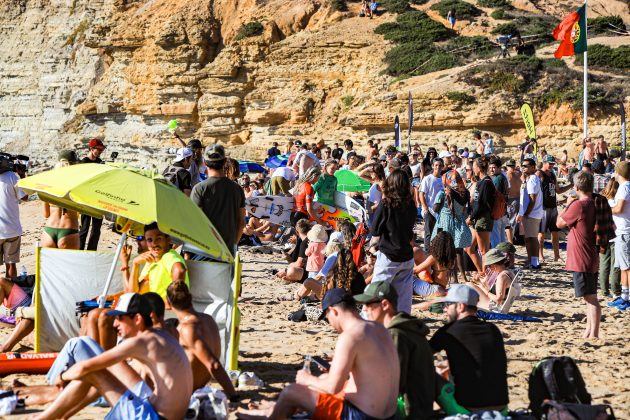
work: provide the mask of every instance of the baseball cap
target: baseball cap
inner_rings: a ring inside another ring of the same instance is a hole
[[[478,292],[471,287],[467,285],[461,284],[455,284],[450,287],[448,291],[447,296],[443,298],[434,300],[434,302],[456,303],[460,303],[472,306],[477,306],[479,300],[479,296]]]
[[[354,301],[353,297],[343,288],[334,288],[327,291],[322,301],[322,313],[319,318],[321,320],[325,318],[326,313],[329,308],[343,302],[353,303]]]
[[[199,149],[203,148],[203,146],[200,140],[196,139],[191,139],[187,144],[187,146],[191,149]]]
[[[132,314],[141,314],[145,318],[149,318],[152,308],[148,300],[143,296],[137,293],[125,293],[119,297],[118,301],[114,309],[106,312],[107,315],[112,316],[116,316]]]
[[[294,143],[295,146],[301,146],[302,144],[303,143],[299,140],[296,140]]]
[[[548,154],[543,158],[543,162],[548,163],[556,163],[556,160],[554,156]]]
[[[90,149],[95,148],[100,150],[104,150],[106,147],[100,139],[93,138],[89,140],[88,145],[88,146]]]
[[[463,158],[468,158],[470,154],[469,153],[468,151],[464,151],[460,153]]]
[[[174,162],[179,162],[191,156],[192,156],[193,153],[191,149],[187,147],[183,148],[179,148],[177,151],[176,156],[174,160]]]
[[[591,167],[593,171],[598,172],[603,172],[605,168],[602,160],[597,159],[593,161]]]
[[[381,155],[379,158],[380,161],[386,161],[387,159],[386,155]]]
[[[493,248],[505,254],[510,253],[516,253],[516,249],[514,245],[509,242],[504,242],[500,243]]]
[[[69,162],[70,163],[75,163],[79,160],[78,159],[76,152],[72,150],[70,150],[66,149],[59,152],[58,157],[59,160],[65,160]]]
[[[440,151],[438,156],[439,158],[452,157],[452,153],[448,151]]]
[[[213,144],[206,147],[205,152],[205,160],[210,161],[219,161],[225,159],[225,150],[223,146],[219,144]]]
[[[516,161],[513,159],[509,159],[505,164],[505,166],[514,167],[516,166]]]
[[[342,232],[335,231],[331,233],[328,240],[328,244],[332,244],[334,242],[342,244],[344,243],[344,236]]]
[[[397,303],[398,295],[395,289],[391,285],[391,284],[385,281],[372,282],[367,286],[362,294],[356,295],[354,297],[355,301],[359,303],[372,303],[381,301],[385,299],[389,301],[395,306]]]
[[[504,261],[506,258],[504,253],[499,250],[495,248],[488,250],[487,252],[484,256],[484,265],[488,266],[489,265]]]

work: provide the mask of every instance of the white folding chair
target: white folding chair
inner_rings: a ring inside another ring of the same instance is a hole
[[[522,288],[522,280],[524,277],[524,272],[520,269],[515,275],[511,283],[509,288],[508,293],[502,305],[494,310],[494,312],[502,313],[504,314],[508,313],[512,305],[517,298],[520,297]]]

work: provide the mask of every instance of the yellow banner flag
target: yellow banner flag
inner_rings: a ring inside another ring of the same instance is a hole
[[[525,103],[521,107],[520,111],[523,119],[527,134],[530,139],[536,139],[536,133],[534,120],[533,115],[531,108],[529,104]]]

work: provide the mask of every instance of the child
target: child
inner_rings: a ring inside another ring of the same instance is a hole
[[[307,237],[309,240],[309,244],[306,250],[305,255],[308,257],[306,265],[306,269],[309,278],[314,278],[321,269],[323,267],[325,258],[323,252],[326,247],[326,243],[328,239],[328,236],[323,225],[315,224],[308,233]]]

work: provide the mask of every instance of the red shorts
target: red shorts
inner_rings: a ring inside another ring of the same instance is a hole
[[[340,419],[344,408],[344,396],[346,395],[342,392],[336,395],[321,393],[319,395],[315,411],[311,420],[331,420]]]

